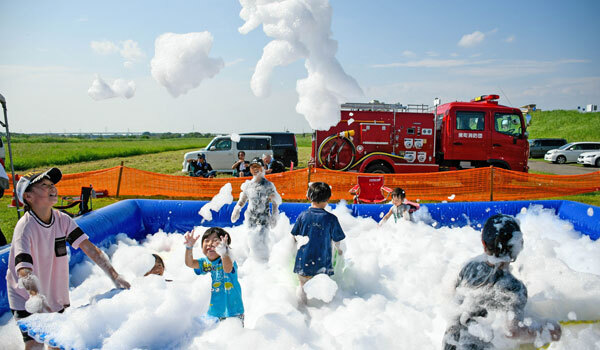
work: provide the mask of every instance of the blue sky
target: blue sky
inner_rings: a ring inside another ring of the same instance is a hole
[[[244,36],[237,30],[245,23],[240,17],[241,3],[231,0],[198,0],[194,1],[52,1],[1,1],[0,9],[0,92],[7,100],[11,132],[141,131],[164,132],[242,132],[259,130],[309,132],[309,124],[295,109],[298,98],[295,81],[305,78],[307,73],[302,60],[273,70],[271,96],[264,98],[255,97],[250,88],[250,80],[265,45],[271,41],[259,27]],[[430,103],[438,96],[443,102],[469,99],[486,93],[499,93],[502,104],[518,106],[535,102],[540,109],[574,109],[589,103],[600,104],[599,1],[515,1],[493,2],[471,1],[431,1],[423,2],[330,0],[332,11],[331,37],[339,44],[336,57],[346,73],[355,79],[365,94],[351,102],[367,102],[374,99],[391,103]],[[155,41],[162,33],[211,32],[214,41],[208,57],[221,58],[225,65],[214,78],[202,80],[199,86],[177,97],[173,96],[150,75],[150,63],[155,53]],[[87,92],[97,74],[109,84],[117,78],[135,82],[135,94],[131,99],[117,98],[95,101]],[[128,40],[136,43],[135,60],[126,68],[124,53],[100,54],[90,46],[92,42],[111,42],[118,46]]]

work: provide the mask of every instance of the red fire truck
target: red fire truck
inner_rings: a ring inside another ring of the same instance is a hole
[[[369,103],[346,103],[341,106],[341,121],[326,131],[315,131],[312,138],[312,158],[316,167],[335,170],[374,173],[416,173],[490,166],[526,172],[529,149],[525,122],[520,109],[498,105],[499,95],[484,95],[467,102],[451,102],[432,108],[425,105],[384,104],[377,101]]]

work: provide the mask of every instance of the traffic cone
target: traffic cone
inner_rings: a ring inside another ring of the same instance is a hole
[[[13,190],[13,194],[11,202],[11,204],[7,207],[12,208],[16,207],[17,203],[17,200],[15,196],[15,192]],[[15,174],[15,183],[16,181],[17,183],[21,176],[19,174]],[[24,208],[24,204],[20,201],[19,202],[20,208]]]
[[[17,200],[14,194],[13,193],[11,204],[7,207],[12,208],[16,207],[17,203]],[[22,208],[24,207],[24,205],[20,200],[19,202],[19,207]]]

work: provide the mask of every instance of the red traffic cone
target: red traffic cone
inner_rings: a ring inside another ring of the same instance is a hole
[[[13,193],[11,204],[7,207],[11,208],[16,207],[17,203],[17,200],[14,194]],[[20,200],[19,202],[19,207],[22,208],[24,207],[24,205]]]

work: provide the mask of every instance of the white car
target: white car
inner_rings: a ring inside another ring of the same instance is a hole
[[[573,142],[562,146],[559,148],[548,151],[544,157],[545,161],[550,161],[554,163],[563,164],[573,162],[577,162],[578,157],[581,153],[593,151],[600,150],[600,142]]]
[[[210,164],[213,170],[221,172],[233,173],[232,165],[238,160],[238,152],[243,150],[245,153],[245,160],[250,161],[256,157],[260,157],[264,154],[273,156],[273,152],[271,148],[271,136],[241,135],[233,138],[229,135],[225,136],[217,136],[208,144],[206,148],[190,152],[185,153],[182,165],[182,172],[188,172],[189,160],[198,158],[198,154],[201,153],[205,155],[206,162]]]
[[[600,167],[600,151],[597,151],[593,152],[585,152],[579,155],[577,162],[577,163],[581,164],[585,166],[591,166]]]

